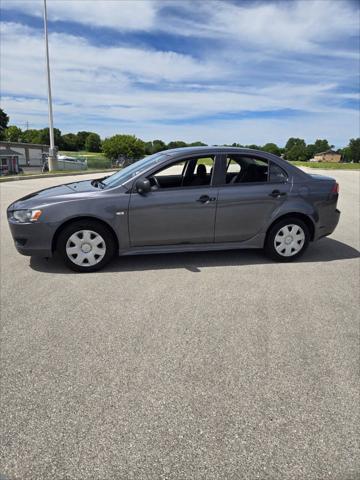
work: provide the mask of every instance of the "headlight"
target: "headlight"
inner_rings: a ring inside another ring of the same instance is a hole
[[[40,217],[42,213],[42,210],[17,210],[13,211],[12,216],[16,221],[21,223],[32,222],[36,222]]]

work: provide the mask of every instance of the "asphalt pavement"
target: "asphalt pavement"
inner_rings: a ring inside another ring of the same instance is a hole
[[[359,423],[359,200],[360,172],[340,171],[317,172],[336,177],[340,184],[340,223],[332,236],[312,245],[301,261],[291,264],[277,264],[265,258],[261,251],[240,251],[146,256],[118,258],[103,271],[91,274],[76,274],[65,269],[59,261],[23,257],[15,251],[7,224],[5,210],[12,201],[35,190],[71,181],[72,177],[9,182],[1,185],[1,382],[0,387],[1,449],[0,480],[143,480],[174,479],[235,480],[354,480],[360,478]]]

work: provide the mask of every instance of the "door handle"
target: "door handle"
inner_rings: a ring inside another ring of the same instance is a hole
[[[278,190],[274,190],[268,195],[274,198],[277,198],[281,196],[285,196],[288,194],[285,192],[281,192]]]
[[[214,202],[216,201],[216,197],[210,197],[207,195],[202,195],[195,201],[202,203]]]
[[[206,203],[210,201],[210,197],[207,195],[204,195],[200,196],[197,200],[197,202],[204,203]]]

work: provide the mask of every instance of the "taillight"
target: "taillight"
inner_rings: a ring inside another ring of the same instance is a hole
[[[338,194],[339,192],[339,185],[336,181],[333,185],[331,192],[331,193],[335,194]]]

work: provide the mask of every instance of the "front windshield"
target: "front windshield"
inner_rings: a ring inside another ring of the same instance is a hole
[[[107,188],[118,186],[123,184],[143,171],[148,169],[155,165],[159,162],[164,159],[164,157],[169,155],[161,151],[160,152],[155,154],[148,156],[124,168],[112,175],[102,180],[102,184]]]

